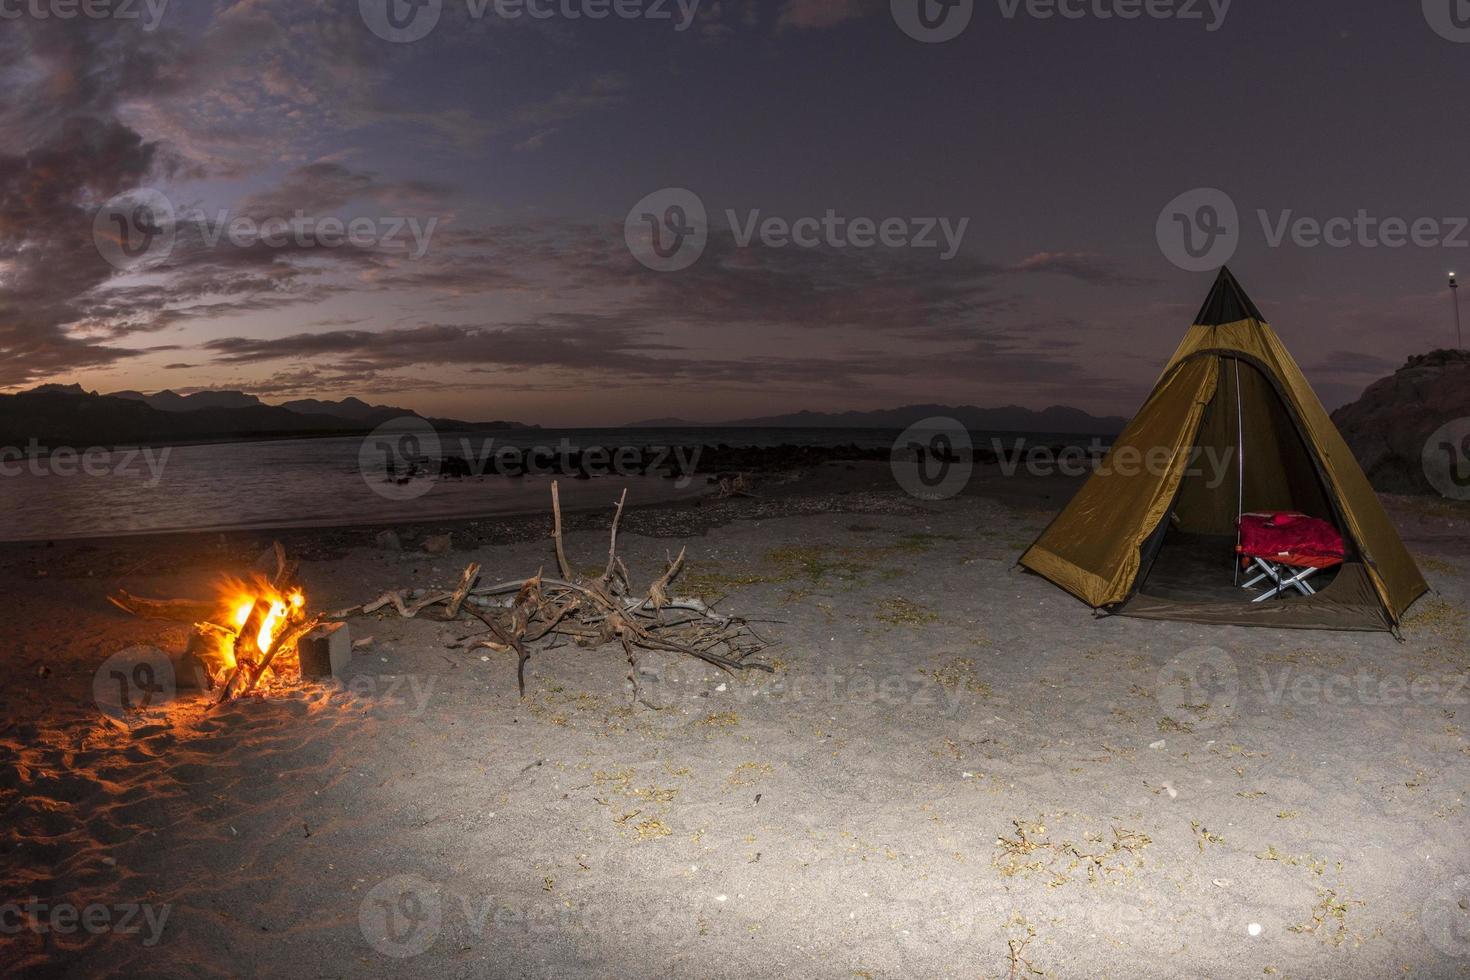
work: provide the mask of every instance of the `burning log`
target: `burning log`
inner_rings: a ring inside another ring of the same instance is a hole
[[[294,647],[301,638],[321,624],[323,617],[319,614],[293,626],[284,634],[273,641],[270,650],[264,654],[258,668],[252,670],[246,686],[241,692],[241,696],[247,695],[253,691],[260,678],[271,665],[276,656],[283,651]],[[219,700],[225,700],[229,692],[228,684]]]
[[[446,604],[446,619],[454,620],[464,613],[484,624],[486,632],[450,643],[517,654],[517,688],[524,697],[524,669],[534,643],[553,635],[590,649],[616,643],[628,661],[637,699],[636,656],[641,649],[690,655],[728,672],[753,669],[771,671],[770,665],[748,659],[768,646],[743,619],[718,614],[698,599],[671,596],[669,592],[685,561],[685,551],[668,561],[667,567],[642,596],[632,593],[628,571],[617,553],[617,532],[626,499],[625,490],[612,519],[606,564],[601,575],[590,579],[576,578],[566,557],[557,484],[552,482],[554,556],[561,577],[548,579],[539,572],[531,578],[473,587],[480,570],[474,563],[465,569],[456,588],[449,590],[395,590],[367,603],[329,614],[328,618],[341,619],[393,606],[402,618],[412,618],[429,606]]]
[[[258,677],[257,658],[264,658],[274,644],[267,625],[272,606],[269,600],[255,599],[234,640],[233,650],[234,668],[223,687],[216,703],[222,703],[232,697],[232,688],[243,673],[249,678]],[[267,649],[261,649],[260,639],[263,631],[267,639]],[[264,669],[262,664],[258,670]]]

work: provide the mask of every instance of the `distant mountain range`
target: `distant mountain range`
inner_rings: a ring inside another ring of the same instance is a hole
[[[918,404],[890,409],[833,413],[803,411],[790,414],[741,419],[714,423],[690,421],[678,418],[658,418],[629,423],[629,427],[708,427],[751,428],[775,427],[792,428],[860,428],[901,429],[931,417],[954,418],[969,429],[979,431],[1038,432],[1115,435],[1122,431],[1128,420],[1114,416],[1098,417],[1076,408],[1059,406],[1036,411],[1012,405],[996,408]]]
[[[187,394],[166,390],[151,394],[131,390],[101,394],[73,385],[52,384],[14,395],[0,395],[0,446],[25,446],[32,438],[45,447],[154,444],[356,434],[366,432],[393,418],[422,416],[406,408],[370,404],[351,396],[338,401],[303,399],[270,406],[255,395],[239,391],[203,391]],[[677,418],[651,419],[633,423],[628,427],[837,428],[900,429],[932,416],[954,418],[972,430],[1116,435],[1127,421],[1117,417],[1098,417],[1071,407],[1052,407],[1039,412],[1014,406],[995,408],[925,404],[883,410],[834,413],[804,412],[703,424]],[[520,423],[501,421],[471,423],[456,419],[426,418],[439,430],[530,428]]]
[[[0,395],[0,444],[23,447],[33,438],[44,447],[178,443],[263,438],[345,435],[365,432],[390,419],[406,416],[421,417],[411,410],[387,406],[374,406],[352,397],[339,401],[301,400],[273,406],[263,403],[257,396],[237,391],[209,391],[183,395],[168,390],[149,395],[132,390],[104,395],[82,389],[79,385],[45,385],[14,395]],[[438,430],[524,428],[521,423],[502,421],[472,423],[455,419],[425,418]]]
[[[127,390],[111,393],[106,397],[123,398],[142,402],[159,411],[174,412],[186,412],[207,409],[240,409],[266,406],[258,396],[239,391],[201,391],[183,396],[168,389],[151,395],[135,391]],[[304,399],[285,402],[275,407],[301,415],[327,416],[376,425],[391,418],[418,414],[410,410],[388,406],[370,405],[355,397],[349,397],[339,401]],[[75,393],[82,393],[77,385],[67,389]]]

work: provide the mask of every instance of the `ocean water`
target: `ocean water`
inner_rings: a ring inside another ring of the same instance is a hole
[[[6,452],[0,467],[0,541],[41,540],[157,532],[401,522],[547,511],[551,473],[511,477],[491,474],[460,479],[414,479],[400,485],[387,477],[382,449],[361,436],[336,438],[280,440],[106,451],[97,449],[25,460]],[[437,434],[440,454],[461,456],[482,472],[481,461],[503,447],[542,448],[542,459],[570,448],[726,445],[735,446],[827,446],[855,444],[862,448],[891,449],[899,432],[887,429],[547,429]],[[704,474],[684,479],[617,473],[585,479],[557,476],[565,509],[612,506],[624,486],[633,505],[695,497],[708,489]],[[989,437],[973,434],[976,446],[989,446]]]

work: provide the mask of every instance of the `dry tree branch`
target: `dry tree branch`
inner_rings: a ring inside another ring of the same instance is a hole
[[[562,530],[562,519],[559,498],[559,491],[558,482],[553,480],[551,484],[551,491],[553,507],[555,549],[559,571],[564,579],[571,580],[573,576],[565,555]]]
[[[627,494],[626,488],[624,488],[618,502],[611,526],[608,555],[602,580],[610,589],[618,560],[616,551],[618,527],[622,515]]]
[[[479,574],[481,567],[478,563],[471,563],[467,566],[462,574],[460,583],[454,592],[449,602],[446,612],[445,619],[450,620],[457,618],[461,604],[463,603]]]
[[[560,578],[546,578],[540,571],[533,577],[474,587],[479,565],[467,567],[455,589],[401,589],[385,593],[376,600],[331,614],[331,619],[374,612],[391,605],[403,618],[412,618],[429,605],[446,604],[445,619],[455,620],[463,613],[484,623],[488,633],[454,639],[450,646],[488,649],[517,653],[517,688],[524,697],[524,671],[533,644],[544,640],[549,648],[569,642],[593,650],[616,641],[629,661],[635,700],[640,692],[635,668],[638,649],[689,655],[728,672],[751,669],[773,671],[772,666],[748,659],[769,645],[743,619],[718,613],[700,599],[670,596],[669,591],[685,563],[686,551],[682,549],[643,595],[629,595],[631,577],[617,552],[618,529],[626,503],[626,489],[620,497],[611,522],[607,560],[601,577],[590,579],[575,576],[566,557],[558,487],[552,482],[553,538]]]

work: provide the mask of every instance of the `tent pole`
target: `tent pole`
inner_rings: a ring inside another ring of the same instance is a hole
[[[1234,358],[1235,390],[1235,399],[1237,403],[1237,448],[1238,468],[1237,521],[1237,547],[1236,556],[1233,560],[1235,571],[1235,585],[1239,584],[1240,563],[1239,558],[1239,548],[1241,537],[1240,523],[1243,517],[1243,488],[1244,466],[1243,425],[1243,413],[1240,383],[1239,358]]]

